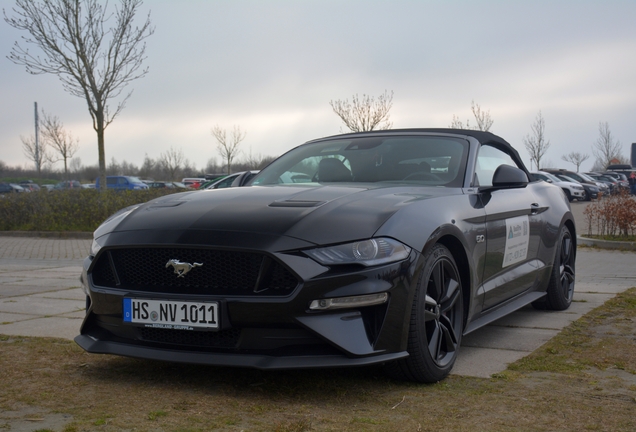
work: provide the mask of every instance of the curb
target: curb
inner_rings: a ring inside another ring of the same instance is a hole
[[[580,236],[577,236],[577,244],[602,249],[618,250],[629,251],[636,251],[636,242],[618,241],[611,241],[588,238]]]

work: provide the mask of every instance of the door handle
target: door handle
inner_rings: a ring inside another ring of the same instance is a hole
[[[539,212],[539,204],[537,203],[532,203],[531,206],[531,214],[535,215],[536,214]]]

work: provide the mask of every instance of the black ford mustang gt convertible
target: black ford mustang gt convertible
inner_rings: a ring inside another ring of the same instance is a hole
[[[82,280],[87,297],[87,312],[76,342],[86,351],[177,362],[270,369],[340,367],[382,363],[391,377],[433,383],[449,375],[458,354],[462,336],[530,303],[540,309],[564,310],[571,304],[574,288],[576,241],[575,225],[568,201],[559,187],[532,178],[515,150],[504,140],[488,132],[446,129],[412,129],[346,134],[308,142],[286,153],[261,171],[246,187],[174,194],[122,210],[108,219],[95,232],[90,256],[85,259]]]

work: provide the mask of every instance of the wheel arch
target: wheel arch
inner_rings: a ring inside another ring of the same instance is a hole
[[[470,265],[466,251],[461,241],[453,235],[448,234],[438,239],[437,243],[444,245],[451,253],[456,264],[461,279],[462,299],[464,304],[463,311],[463,326],[465,329],[471,304],[470,305],[471,295],[471,282]]]

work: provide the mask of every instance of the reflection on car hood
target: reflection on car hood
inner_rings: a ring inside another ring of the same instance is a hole
[[[174,194],[151,201],[141,206],[123,218],[116,226],[104,225],[95,232],[96,238],[110,232],[151,231],[162,232],[209,231],[251,233],[273,236],[285,236],[316,244],[328,244],[371,237],[385,221],[407,203],[442,194],[458,193],[444,188],[400,187],[384,187],[372,184],[356,186],[326,186],[316,187],[280,186],[260,186]]]

